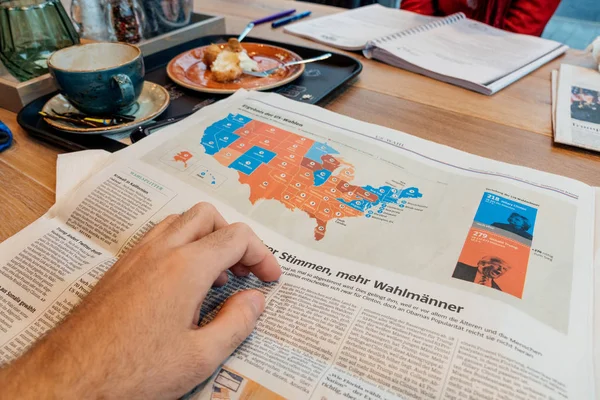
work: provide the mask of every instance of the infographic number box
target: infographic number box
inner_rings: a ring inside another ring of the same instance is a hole
[[[527,273],[527,269],[538,209],[534,207],[490,192],[484,192],[483,196],[453,274],[453,278],[459,279],[481,285],[510,294],[518,298],[522,298]]]

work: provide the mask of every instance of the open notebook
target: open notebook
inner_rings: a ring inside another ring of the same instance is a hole
[[[513,33],[494,28],[482,23],[468,19],[461,13],[442,18],[438,17],[429,17],[406,11],[390,9],[376,4],[341,13],[302,22],[286,27],[287,32],[347,50],[363,50],[365,57],[377,59],[394,66],[418,73],[488,95],[493,94],[565,52],[568,47],[557,42],[532,36]]]

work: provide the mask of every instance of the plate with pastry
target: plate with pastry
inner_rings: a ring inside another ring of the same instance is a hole
[[[233,93],[239,89],[256,90],[267,90],[284,85],[296,79],[303,73],[305,68],[303,64],[284,67],[280,68],[266,77],[259,77],[244,73],[244,70],[252,72],[266,71],[290,62],[303,60],[300,56],[295,53],[280,47],[256,43],[241,43],[232,37],[227,44],[213,44],[190,50],[178,55],[170,61],[167,67],[167,73],[171,80],[184,87],[201,92],[224,94]]]

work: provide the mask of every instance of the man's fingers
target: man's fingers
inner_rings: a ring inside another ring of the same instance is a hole
[[[166,217],[147,232],[142,238],[137,245],[142,245],[147,243],[156,238],[161,234],[175,221],[179,218],[179,215],[171,214]]]
[[[230,268],[231,272],[236,276],[240,277],[244,277],[249,275],[250,271],[247,267],[241,264],[236,264]]]
[[[238,293],[228,299],[214,319],[208,324],[195,332],[199,341],[200,351],[206,368],[213,371],[248,337],[253,330],[259,317],[265,308],[265,299],[263,294],[256,290],[246,290]]]
[[[213,286],[218,287],[224,286],[228,281],[228,277],[227,272],[221,272],[221,273],[214,282],[213,285]]]
[[[133,248],[138,250],[142,248],[153,240],[157,238],[175,221],[179,218],[179,215],[173,214],[166,217],[147,232]],[[113,277],[113,279],[117,279],[131,267],[132,263],[125,262],[126,259],[134,259],[140,256],[140,251],[131,251],[131,248],[125,255],[121,257],[121,262],[118,262],[115,267],[110,269],[105,275],[106,278],[101,282],[106,281],[109,277]],[[101,283],[98,287],[102,287]]]
[[[281,274],[281,270],[274,256],[250,228],[246,224],[235,223],[214,232],[200,240],[181,247],[176,253],[184,264],[184,273],[189,274],[190,281],[198,293],[206,293],[210,287],[220,274],[239,263],[244,266],[261,280],[268,282],[277,280]]]
[[[177,247],[193,242],[200,239],[216,230],[226,227],[228,224],[214,206],[208,203],[199,203],[194,206],[185,212],[164,230],[166,246],[170,248]]]

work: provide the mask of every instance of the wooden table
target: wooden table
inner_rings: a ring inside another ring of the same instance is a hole
[[[364,69],[358,80],[337,98],[325,106],[330,110],[369,122],[404,131],[417,136],[485,157],[571,177],[592,185],[600,186],[600,154],[553,144],[551,122],[551,89],[550,74],[561,62],[591,67],[591,60],[580,52],[570,51],[565,55],[491,97],[482,95],[411,73],[353,54],[361,59]],[[16,114],[0,109],[0,119],[14,132],[15,142],[11,148],[0,154],[0,242],[12,235],[45,213],[54,201],[56,156],[64,150],[31,138],[16,124]],[[196,10],[217,15],[225,15],[228,33],[238,34],[250,20],[292,7],[302,10],[312,10],[315,17],[341,11],[336,8],[306,3],[277,0],[197,0]],[[284,33],[281,29],[272,30],[267,23],[254,29],[250,36],[326,49],[325,46]]]

